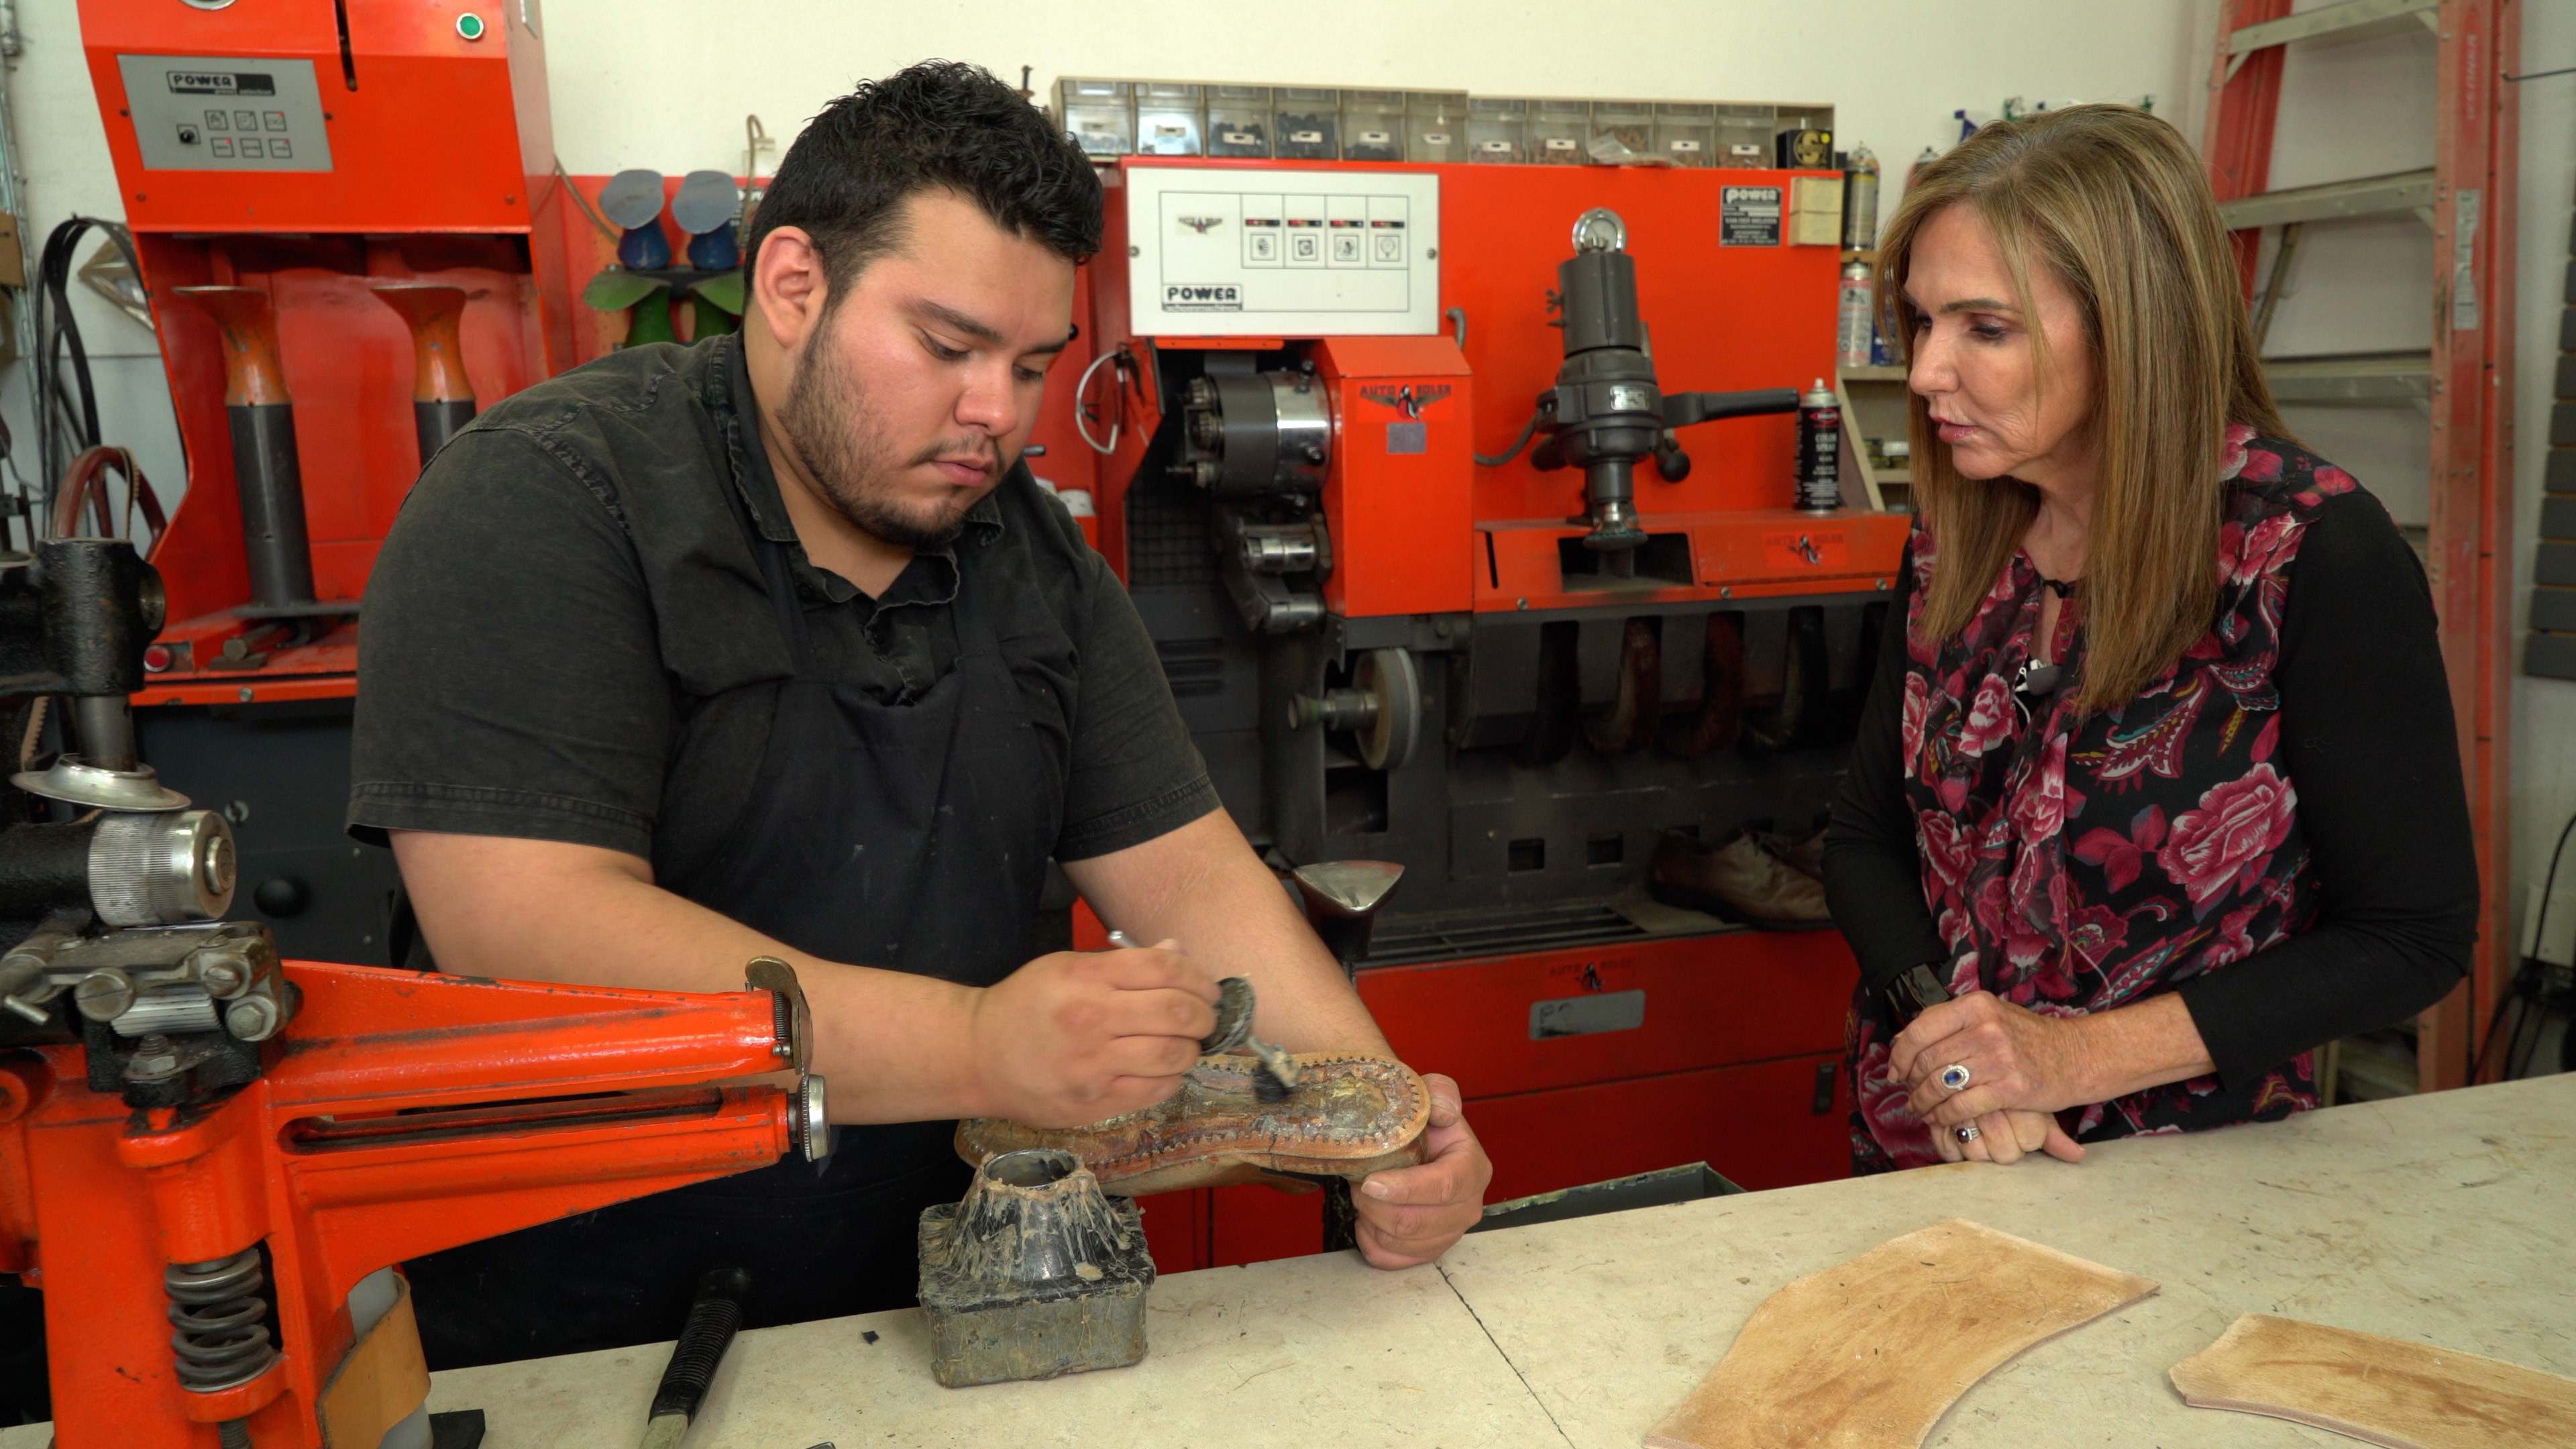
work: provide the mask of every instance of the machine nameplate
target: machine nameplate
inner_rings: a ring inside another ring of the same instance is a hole
[[[327,172],[333,168],[314,66],[310,59],[119,54],[117,58],[140,155],[145,170]]]
[[[1726,246],[1757,246],[1772,247],[1781,245],[1782,189],[1777,186],[1727,185],[1721,191],[1720,244]]]
[[[1638,989],[1532,1002],[1530,1017],[1530,1039],[1541,1040],[1577,1035],[1639,1029],[1644,1025],[1646,991]]]
[[[1438,179],[1435,175],[1327,170],[1229,169],[1133,166],[1124,174],[1132,328],[1138,336],[1426,335],[1438,332]]]

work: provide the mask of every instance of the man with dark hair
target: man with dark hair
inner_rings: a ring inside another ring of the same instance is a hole
[[[1100,242],[1102,189],[1088,161],[1013,90],[972,66],[925,63],[831,103],[790,148],[758,213],[740,335],[626,350],[521,392],[485,413],[425,470],[375,566],[365,613],[350,828],[394,847],[419,935],[407,963],[472,974],[684,991],[737,990],[758,955],[792,963],[814,1008],[814,1070],[828,1077],[837,1146],[822,1165],[794,1161],[446,1252],[410,1265],[423,1336],[435,1368],[667,1339],[702,1268],[750,1267],[756,1323],[796,1321],[910,1302],[919,1211],[963,1193],[952,1119],[987,1114],[1060,1127],[1094,1121],[1167,1098],[1211,1028],[1218,975],[1257,983],[1261,1035],[1296,1050],[1389,1051],[1367,1011],[1215,798],[1131,601],[1020,462],[1050,363],[1070,340],[1075,268]],[[1436,1257],[1475,1219],[1490,1167],[1458,1112],[1456,1084],[1436,1075],[1428,1161],[1371,1178],[1356,1195],[1362,1251],[1386,1268]],[[1050,856],[1105,919],[1159,948],[1030,955]]]

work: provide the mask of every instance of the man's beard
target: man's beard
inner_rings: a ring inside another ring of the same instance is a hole
[[[855,373],[827,342],[820,328],[804,350],[778,419],[779,428],[828,499],[852,524],[889,543],[919,550],[944,548],[960,534],[966,513],[983,494],[959,488],[955,500],[944,504],[911,504],[900,497],[893,480],[906,468],[960,451],[943,445],[898,463],[893,445],[866,405],[865,392]]]

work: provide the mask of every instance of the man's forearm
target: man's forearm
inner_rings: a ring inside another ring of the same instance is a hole
[[[924,976],[827,961],[799,951],[648,882],[643,862],[605,850],[585,852],[572,864],[528,868],[522,841],[395,832],[395,849],[441,970],[501,978],[668,991],[719,992],[744,990],[743,965],[758,955],[776,956],[795,967],[816,1025],[812,1068],[829,1079],[832,1117],[851,1123],[932,1120],[985,1112],[966,1042],[976,994],[971,988]]]
[[[1390,1055],[1392,1050],[1336,961],[1222,809],[1144,845],[1067,866],[1069,876],[1107,923],[1146,944],[1171,939],[1213,977],[1244,976],[1253,982],[1258,998],[1257,1034],[1292,1051],[1344,1050]]]

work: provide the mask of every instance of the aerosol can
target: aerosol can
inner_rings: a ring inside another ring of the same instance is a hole
[[[1875,246],[1878,226],[1878,196],[1881,172],[1880,164],[1868,146],[1856,146],[1850,156],[1846,180],[1843,247],[1848,250],[1868,251]]]
[[[1837,395],[1820,377],[1800,399],[1798,450],[1796,470],[1797,508],[1807,511],[1832,511],[1842,506],[1839,473],[1841,417]]]
[[[1837,365],[1843,369],[1872,365],[1876,329],[1873,323],[1873,272],[1867,263],[1855,260],[1842,268],[1839,292]]]

